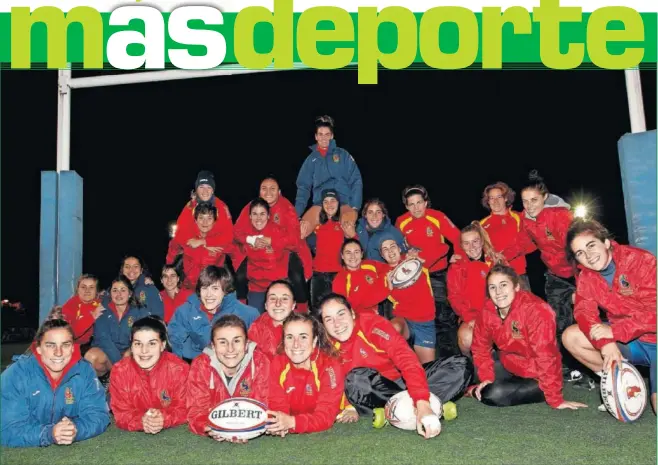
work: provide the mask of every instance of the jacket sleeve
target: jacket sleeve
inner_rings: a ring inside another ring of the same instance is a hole
[[[244,245],[247,237],[250,225],[249,214],[249,204],[243,208],[234,226],[234,240],[238,243]]]
[[[473,360],[480,382],[489,381],[495,381],[494,361],[492,355],[493,342],[484,316],[484,312],[481,312],[474,327],[471,349]]]
[[[301,218],[306,209],[313,185],[313,165],[308,156],[302,165],[302,166],[298,174],[297,181],[296,179],[297,190],[295,202],[295,208],[297,215]]]
[[[252,398],[261,402],[265,405],[269,406],[270,371],[270,360],[263,352],[256,352],[254,355],[254,362],[256,365],[256,373],[255,378],[253,381],[253,393]]]
[[[172,352],[179,357],[183,357],[183,352],[185,340],[188,338],[189,331],[188,326],[190,317],[188,315],[189,303],[185,303],[176,310],[168,325],[168,336],[172,348]]]
[[[313,260],[310,249],[306,241],[305,241],[300,238],[296,239],[296,245],[292,250],[297,253],[302,263],[304,274],[305,279],[308,280],[312,277],[313,273]]]
[[[317,255],[317,249],[316,251],[317,243],[317,235],[315,231],[313,231],[306,239],[308,247],[313,256]]]
[[[195,228],[196,226],[194,220],[192,207],[190,202],[188,202],[179,215],[176,225],[176,233],[173,240],[179,245],[182,246],[186,244],[188,240],[195,236]]]
[[[318,393],[316,406],[313,412],[309,413],[296,415],[294,433],[308,433],[325,431],[332,427],[337,416],[340,412],[341,401],[344,390],[344,377],[341,369],[338,363],[329,363],[320,376],[320,389]]]
[[[110,385],[109,389],[110,395],[110,401],[117,428],[129,431],[143,431],[143,426],[142,419],[148,409],[137,405],[137,398],[130,392],[129,380],[124,370],[119,367],[115,367],[110,373]]]
[[[374,279],[372,284],[362,285],[356,295],[357,296],[356,305],[366,308],[374,307],[381,302],[387,299],[390,294],[390,291],[386,282],[385,276],[381,276]]]
[[[208,415],[215,405],[212,405],[212,397],[208,383],[205,378],[203,371],[202,357],[198,357],[192,362],[187,381],[187,395],[186,404],[188,412],[187,417],[190,430],[194,433],[202,436],[206,436],[205,428],[208,424]],[[222,381],[216,378],[217,383]]]
[[[181,245],[173,237],[169,242],[168,249],[166,257],[166,263],[168,264],[173,263],[175,259],[179,254],[183,253],[183,249]]]
[[[448,217],[448,216],[442,213],[443,220],[441,223],[441,233],[444,237],[448,239],[452,245],[454,254],[462,255],[462,257],[466,257],[465,253],[461,247],[461,232]],[[429,268],[428,266],[425,267]]]
[[[84,335],[94,325],[95,321],[94,317],[89,313],[85,311],[81,312],[80,319],[77,318],[77,311],[74,306],[65,304],[62,309],[62,316],[71,326],[73,330],[75,339],[77,339]]]
[[[521,226],[516,236],[516,240],[509,246],[502,250],[502,253],[507,260],[509,262],[518,257],[529,254],[537,250],[537,246],[532,240],[522,223]]]
[[[350,187],[350,206],[358,210],[362,207],[363,185],[362,177],[359,169],[352,155],[345,151],[348,183]]]
[[[2,405],[0,435],[1,444],[5,447],[33,447],[53,445],[54,441],[52,430],[55,424],[51,423],[42,424],[31,415],[28,398],[31,394],[26,384],[29,380],[29,374],[23,372],[18,365],[11,365],[0,377]]]
[[[632,263],[642,272],[639,278],[640,285],[638,288],[639,299],[641,304],[636,307],[629,317],[615,321],[611,325],[614,339],[621,342],[626,343],[647,333],[655,333],[657,324],[656,313],[656,259],[654,256],[646,253],[640,263]]]
[[[614,339],[604,339],[594,340],[590,338],[590,333],[591,329],[594,325],[603,323],[601,322],[598,304],[592,291],[591,285],[587,283],[588,273],[584,272],[577,277],[576,294],[574,309],[574,317],[581,331],[594,347],[599,350],[608,343],[614,342]]]
[[[420,400],[425,400],[429,401],[429,388],[425,372],[416,355],[410,347],[408,343],[394,328],[387,320],[376,325],[377,332],[370,331],[368,336],[376,346],[383,348],[385,353],[391,358],[397,369],[401,372],[402,376],[407,384],[407,388],[411,397],[415,403]]]
[[[90,364],[82,361],[83,365],[82,373],[85,390],[81,397],[80,395],[78,408],[79,416],[70,419],[75,424],[77,431],[75,441],[82,441],[102,434],[107,428],[110,423],[110,419],[105,390],[102,386]]]
[[[539,387],[543,391],[546,401],[551,407],[555,408],[563,402],[562,390],[563,384],[561,368],[561,356],[557,345],[555,316],[548,304],[542,304],[542,308],[537,308],[531,315],[528,322],[528,341],[531,350],[534,355],[535,363],[539,374],[538,381]]]
[[[291,409],[289,399],[282,385],[281,387],[280,378],[283,367],[278,356],[271,363],[271,367],[269,379],[269,390],[268,409],[272,411],[278,411],[289,414]]]
[[[187,363],[179,363],[169,374],[175,382],[171,383],[172,387],[170,394],[172,401],[167,407],[161,409],[164,419],[164,424],[163,428],[170,428],[184,424],[187,420],[187,385],[185,381],[188,377],[189,371],[189,367]]]
[[[450,265],[447,274],[447,290],[449,303],[455,313],[464,321],[468,322],[472,320],[474,315],[471,314],[471,308],[470,299],[465,290],[466,270],[455,263]],[[463,257],[462,260],[467,260],[467,257]]]
[[[164,319],[164,304],[161,296],[156,286],[151,284],[146,286],[148,311],[153,315],[156,315]]]
[[[103,351],[113,364],[119,361],[122,357],[122,355],[112,340],[110,336],[109,330],[106,326],[106,318],[102,318],[97,319],[94,326],[94,337],[92,343],[93,347],[98,347]]]

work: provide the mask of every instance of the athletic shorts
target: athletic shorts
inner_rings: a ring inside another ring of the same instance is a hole
[[[616,342],[622,355],[627,361],[634,365],[647,366],[650,368],[650,389],[652,394],[656,394],[656,344],[644,342],[637,339],[625,344],[618,342]]]
[[[436,335],[435,321],[421,322],[417,322],[405,319],[409,330],[409,337],[408,341],[412,345],[429,348],[435,348],[437,340]]]

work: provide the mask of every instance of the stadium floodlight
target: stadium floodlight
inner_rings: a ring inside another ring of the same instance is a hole
[[[177,229],[177,225],[175,221],[173,221],[168,224],[169,237],[173,239],[175,237]]]
[[[588,210],[586,205],[582,204],[581,205],[577,205],[575,208],[574,215],[575,217],[585,219],[587,215]]]

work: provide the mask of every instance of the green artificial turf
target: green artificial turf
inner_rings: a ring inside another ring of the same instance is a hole
[[[155,464],[159,465],[248,464],[339,464],[372,463],[384,465],[457,464],[528,464],[532,465],[555,464],[619,464],[640,465],[656,463],[656,419],[649,405],[640,421],[633,424],[622,424],[608,414],[597,410],[600,400],[598,389],[588,392],[569,387],[565,387],[565,398],[587,403],[589,408],[577,411],[553,410],[545,404],[505,408],[486,407],[472,399],[463,399],[457,402],[459,418],[449,422],[442,420],[443,430],[439,437],[426,441],[414,432],[401,431],[391,426],[378,430],[372,428],[370,418],[353,425],[336,425],[328,432],[279,438],[262,436],[245,445],[221,443],[194,435],[184,426],[162,432],[156,436],[121,431],[111,425],[105,433],[96,438],[69,446],[54,446],[36,449],[2,449],[1,463],[8,465],[48,465]]]

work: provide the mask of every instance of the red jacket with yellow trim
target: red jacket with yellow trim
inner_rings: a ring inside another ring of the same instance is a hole
[[[164,351],[154,367],[149,371],[144,370],[138,366],[132,357],[123,358],[112,367],[110,378],[110,398],[111,408],[118,428],[130,431],[143,431],[142,419],[149,409],[156,409],[162,412],[164,419],[164,428],[174,427],[185,423],[187,418],[187,386],[185,382],[188,376],[189,368],[188,364],[170,352]]]
[[[443,212],[428,208],[424,217],[416,219],[408,212],[397,218],[395,225],[402,233],[409,248],[415,248],[420,250],[419,257],[425,261],[424,265],[431,272],[439,271],[444,269],[448,266],[447,255],[450,247],[444,242],[446,238],[452,243],[455,254],[465,255],[460,246],[460,231]]]
[[[362,367],[375,369],[383,376],[394,381],[403,377],[410,395],[414,402],[421,400],[429,400],[429,389],[425,372],[416,355],[407,342],[395,329],[389,321],[379,315],[369,314],[361,314],[356,317],[352,334],[346,342],[333,341],[334,345],[340,352],[340,359],[346,376],[352,369]]]
[[[467,257],[463,257],[462,259],[450,265],[447,275],[447,284],[448,298],[450,305],[456,314],[466,323],[476,320],[484,305],[486,298],[486,277],[492,263],[477,260],[473,261]]]
[[[522,215],[522,228],[517,237],[516,243],[511,245],[502,251],[509,262],[517,257],[531,253],[539,248],[542,260],[550,272],[557,276],[564,278],[574,277],[574,268],[568,261],[566,257],[566,234],[573,218],[571,211],[564,207],[545,207],[534,220],[527,217],[525,211]]]
[[[626,343],[638,338],[642,341],[656,344],[656,258],[648,251],[631,246],[620,245],[611,240],[611,249],[616,269],[611,288],[599,272],[580,267],[581,271],[577,277],[576,301],[574,311],[574,316],[580,328],[595,348],[600,349],[608,343],[618,341]],[[593,325],[601,323],[599,311],[599,306],[606,312],[613,335],[612,339],[591,340],[589,334]]]
[[[416,282],[407,288],[391,290],[388,298],[393,304],[393,315],[416,322],[423,322],[434,321],[436,314],[436,308],[428,270],[427,268],[423,267],[422,274]],[[385,276],[394,268],[387,263],[375,262],[380,275]],[[388,278],[386,278],[386,284],[388,288]]]
[[[515,243],[522,228],[522,222],[521,213],[515,211],[510,208],[504,215],[492,214],[479,221],[488,234],[494,249],[499,253]],[[510,261],[510,266],[520,275],[526,274],[526,264],[527,266],[525,255],[521,255]]]
[[[280,411],[295,417],[295,428],[290,432],[297,433],[308,433],[324,431],[331,428],[340,410],[340,404],[344,389],[344,376],[339,360],[317,350],[311,356],[311,370],[295,368],[285,354],[277,355],[272,362],[270,374],[270,386],[269,409],[275,411]]]
[[[377,270],[378,262],[370,260],[363,260],[358,270],[351,271],[344,268],[337,274],[333,281],[332,286],[333,292],[340,294],[346,297],[355,312],[360,313],[364,312],[377,313],[379,303],[387,299],[390,292],[384,275],[380,275]]]
[[[81,345],[88,343],[93,335],[95,320],[92,313],[100,304],[100,300],[94,300],[89,303],[82,302],[78,295],[73,295],[62,307],[62,318],[70,324],[73,330],[75,343]]]
[[[221,402],[234,397],[247,397],[261,402],[267,406],[268,402],[270,361],[267,356],[255,348],[255,344],[249,343],[245,357],[238,367],[236,374],[228,383],[214,352],[210,346],[204,349],[203,353],[194,359],[191,365],[187,383],[188,394],[187,398],[188,418],[189,428],[193,433],[206,436],[205,427],[209,424],[208,415]]]
[[[555,408],[563,402],[562,385],[561,357],[557,344],[555,314],[549,305],[541,299],[528,292],[519,290],[516,294],[510,310],[506,317],[502,320],[492,301],[488,299],[475,325],[471,350],[480,381],[495,381],[492,347],[496,345],[501,363],[507,371],[519,377],[536,379],[549,405]]]
[[[283,328],[282,324],[275,326],[274,321],[266,311],[256,319],[249,328],[248,333],[248,339],[256,343],[259,350],[265,354],[271,359],[275,356],[278,348],[282,340],[282,332]]]

